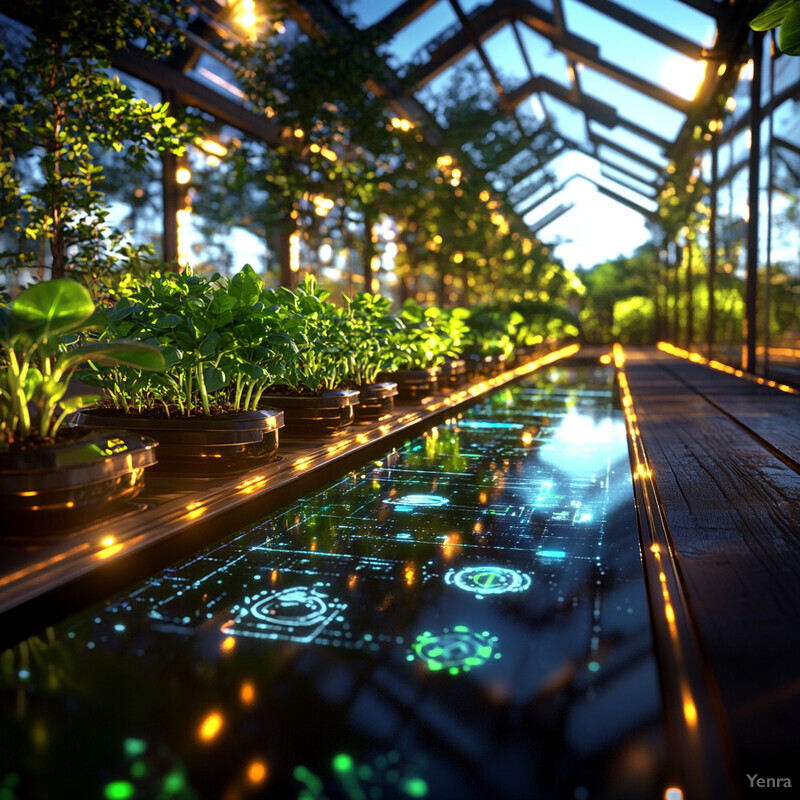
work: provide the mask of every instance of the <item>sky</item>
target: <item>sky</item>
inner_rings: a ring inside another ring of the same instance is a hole
[[[587,267],[632,252],[650,239],[643,215],[598,192],[592,180],[649,209],[655,208],[653,200],[602,175],[598,161],[575,151],[568,151],[550,164],[557,184],[567,181],[563,190],[525,215],[524,222],[533,227],[563,203],[572,207],[536,233],[543,241],[556,244],[555,253],[568,268]],[[599,45],[601,58],[691,100],[705,67],[574,0],[562,0],[567,27],[570,32]],[[578,73],[583,91],[615,107],[619,115],[672,140],[685,119],[681,113],[588,68],[579,66]],[[616,0],[620,4],[706,47],[714,44],[714,20],[677,0]],[[459,21],[450,0],[440,0],[431,9],[401,31],[388,45],[397,68],[411,60],[431,40],[445,35]],[[527,80],[529,75],[511,27],[507,25],[484,42],[485,51],[507,91]],[[568,87],[570,66],[545,38],[520,24],[519,31],[535,73],[544,75]],[[528,100],[537,116],[549,115],[557,128],[574,140],[588,144],[583,114],[546,95]],[[664,167],[668,162],[656,146],[618,126],[610,131],[592,122],[592,130]],[[371,25],[401,3],[397,0],[354,0],[349,6],[362,26]],[[602,157],[651,181],[654,173],[613,150],[602,148]],[[421,101],[449,81],[449,70],[432,82],[427,90],[417,95]],[[457,0],[468,15],[482,0]],[[535,5],[552,12],[552,0],[536,0]],[[521,210],[540,197],[534,195],[516,207]],[[465,58],[450,70],[463,68]],[[640,186],[628,178],[617,175],[630,184]]]

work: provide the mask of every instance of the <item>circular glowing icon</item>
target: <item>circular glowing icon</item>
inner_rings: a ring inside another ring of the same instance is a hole
[[[531,578],[528,574],[509,568],[498,566],[481,566],[479,567],[466,567],[459,570],[449,570],[445,576],[445,583],[455,586],[460,589],[474,594],[481,599],[486,596],[512,592],[524,592],[531,586]]]
[[[437,495],[410,494],[393,501],[398,504],[410,505],[417,507],[439,507],[449,504],[449,499]]]
[[[407,656],[407,660],[412,661],[417,658],[423,661],[431,671],[447,670],[452,676],[480,666],[493,659],[498,659],[502,656],[496,649],[498,639],[485,631],[480,633],[471,631],[467,626],[459,625],[451,629],[445,628],[439,635],[427,631],[419,635],[411,647],[411,651]]]
[[[273,625],[290,626],[306,626],[313,625],[323,620],[328,612],[329,605],[325,596],[310,587],[298,586],[271,594],[253,605],[250,609],[252,616],[267,621]]]

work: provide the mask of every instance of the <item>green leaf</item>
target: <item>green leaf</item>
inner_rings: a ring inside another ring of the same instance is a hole
[[[155,322],[155,326],[162,329],[175,328],[184,322],[184,318],[176,314],[167,314],[159,319]]]
[[[62,400],[60,404],[62,412],[71,413],[95,404],[102,399],[101,395],[93,394],[95,395],[83,395],[70,397]]]
[[[783,54],[794,56],[800,55],[800,4],[795,4],[785,15],[781,24],[778,35],[778,45]]]
[[[71,330],[90,317],[95,309],[90,293],[84,286],[67,279],[56,279],[35,284],[24,290],[10,305],[9,330],[12,339],[24,333],[34,339],[47,340],[57,334]]]
[[[797,0],[776,0],[750,22],[750,26],[753,30],[760,31],[768,30],[776,27],[781,24],[787,11],[795,4]]]
[[[222,370],[215,367],[210,367],[204,370],[203,376],[207,392],[216,392],[223,388],[229,383],[229,379],[226,373]]]
[[[59,360],[59,365],[63,370],[85,361],[91,361],[95,364],[120,365],[148,371],[162,371],[165,367],[165,359],[161,352],[154,347],[134,341],[116,340],[117,341],[91,343],[63,354]]]

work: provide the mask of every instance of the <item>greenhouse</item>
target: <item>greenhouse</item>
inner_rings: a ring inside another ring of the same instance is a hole
[[[402,800],[733,800],[800,786],[800,590],[800,0],[18,0],[0,10],[0,800]]]

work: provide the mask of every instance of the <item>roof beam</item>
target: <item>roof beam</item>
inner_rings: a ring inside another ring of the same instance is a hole
[[[508,15],[497,9],[497,2],[490,6],[481,10],[476,14],[468,15],[471,31],[465,30],[463,24],[460,30],[440,45],[432,52],[429,60],[415,69],[408,77],[414,91],[420,89],[474,49],[474,41],[483,42],[508,23]]]
[[[545,76],[536,76],[506,95],[504,102],[504,108],[516,107],[534,93],[543,92],[582,111],[586,116],[609,128],[620,126],[664,149],[672,144],[662,137],[630,120],[620,117],[615,108],[594,97],[584,94],[580,96],[553,80]]]
[[[599,184],[595,184],[599,192],[624,205],[640,214],[644,217],[649,220],[653,218],[655,212],[646,209],[633,201],[618,194],[612,190]]]
[[[580,2],[621,23],[632,29],[695,60],[702,59],[704,48],[700,45],[610,0],[580,0]]]
[[[199,82],[185,75],[181,70],[153,60],[140,49],[130,46],[126,50],[117,50],[112,59],[113,66],[160,89],[173,91],[177,100],[184,104],[193,106],[242,131],[268,144],[277,145],[282,143],[280,126],[271,122],[247,108],[227,98]]]
[[[715,19],[720,19],[727,11],[725,4],[711,0],[678,0],[681,2]]]
[[[691,107],[691,102],[618,66],[611,64],[600,57],[598,46],[572,34],[560,34],[552,15],[540,9],[528,0],[496,0],[490,9],[501,6],[510,14],[537,32],[549,38],[555,48],[565,54],[567,58],[583,63],[587,66],[662,103],[683,113],[688,113]]]
[[[656,187],[651,184],[642,176],[628,170],[621,166],[597,156],[597,159],[601,165],[611,168],[631,179],[639,182],[649,187],[653,187],[654,191]]]
[[[535,234],[574,207],[574,203],[562,203],[538,221],[529,226],[529,228],[533,234]]]
[[[371,28],[385,34],[385,40],[389,39],[400,30],[412,22],[436,4],[437,0],[406,0],[371,26]]]
[[[604,146],[616,151],[630,159],[634,160],[659,174],[663,173],[664,167],[653,162],[643,156],[628,149],[593,132],[589,135],[591,140],[596,146]]]
[[[627,182],[612,174],[606,170],[601,168],[600,175],[619,184],[627,189],[650,199],[655,199],[657,196],[657,190],[653,187],[645,184],[652,194],[632,184]]]

